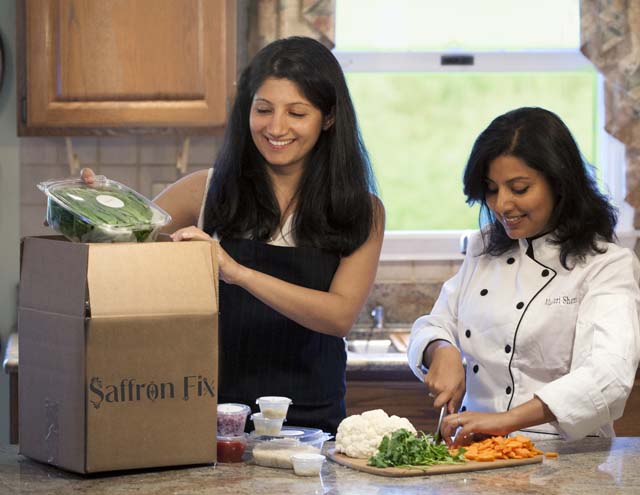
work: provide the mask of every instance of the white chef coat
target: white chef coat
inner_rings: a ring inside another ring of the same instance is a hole
[[[413,326],[408,351],[408,361],[417,377],[423,381],[422,355],[427,345],[435,339],[447,340],[458,348],[466,362],[466,391],[461,410],[504,412],[537,396],[553,413],[558,421],[525,429],[531,433],[559,434],[570,441],[587,435],[614,436],[612,422],[621,416],[633,385],[640,354],[640,265],[635,255],[628,249],[606,242],[598,244],[608,250],[604,253],[587,256],[586,261],[569,271],[560,264],[558,245],[550,243],[550,234],[533,240],[533,259],[526,254],[529,240],[519,240],[517,246],[500,256],[482,255],[483,243],[480,232],[475,232],[470,239],[466,257],[458,273],[445,283],[431,313],[418,319]]]

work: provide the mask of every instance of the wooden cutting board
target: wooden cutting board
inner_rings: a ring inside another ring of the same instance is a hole
[[[367,459],[361,459],[351,458],[342,454],[335,452],[335,448],[328,451],[328,457],[335,462],[344,466],[360,471],[376,475],[391,477],[402,477],[425,476],[485,470],[513,467],[531,464],[542,463],[543,459],[543,455],[539,455],[533,458],[521,459],[497,460],[489,462],[467,461],[465,463],[445,465],[436,465],[425,468],[379,468],[367,465]]]
[[[389,337],[393,344],[399,352],[406,353],[409,341],[410,332],[397,332],[395,333],[389,333]]]

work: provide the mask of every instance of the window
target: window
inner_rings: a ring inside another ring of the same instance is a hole
[[[618,154],[610,152],[606,136],[601,130],[603,115],[600,79],[592,65],[579,51],[579,0],[446,0],[336,0],[336,55],[344,70],[357,112],[364,140],[370,153],[381,195],[387,211],[387,233],[382,258],[405,257],[447,258],[457,251],[461,231],[478,228],[478,206],[467,207],[462,190],[462,172],[474,140],[493,118],[511,109],[523,106],[540,106],[555,112],[567,123],[587,160],[601,165],[603,159]],[[618,192],[624,164],[618,155],[619,172],[598,167],[599,179],[617,183]],[[421,242],[411,254],[410,242]]]

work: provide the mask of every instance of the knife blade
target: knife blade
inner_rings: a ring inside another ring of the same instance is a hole
[[[439,418],[437,425],[436,431],[434,435],[434,443],[439,443],[441,440],[441,435],[440,430],[443,418],[444,418],[445,414],[446,404],[441,407]]]

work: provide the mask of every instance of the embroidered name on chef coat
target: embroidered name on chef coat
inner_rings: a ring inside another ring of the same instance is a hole
[[[570,305],[577,304],[579,298],[575,297],[565,296],[557,297],[552,298],[548,297],[545,300],[544,304],[548,306],[557,305]]]

